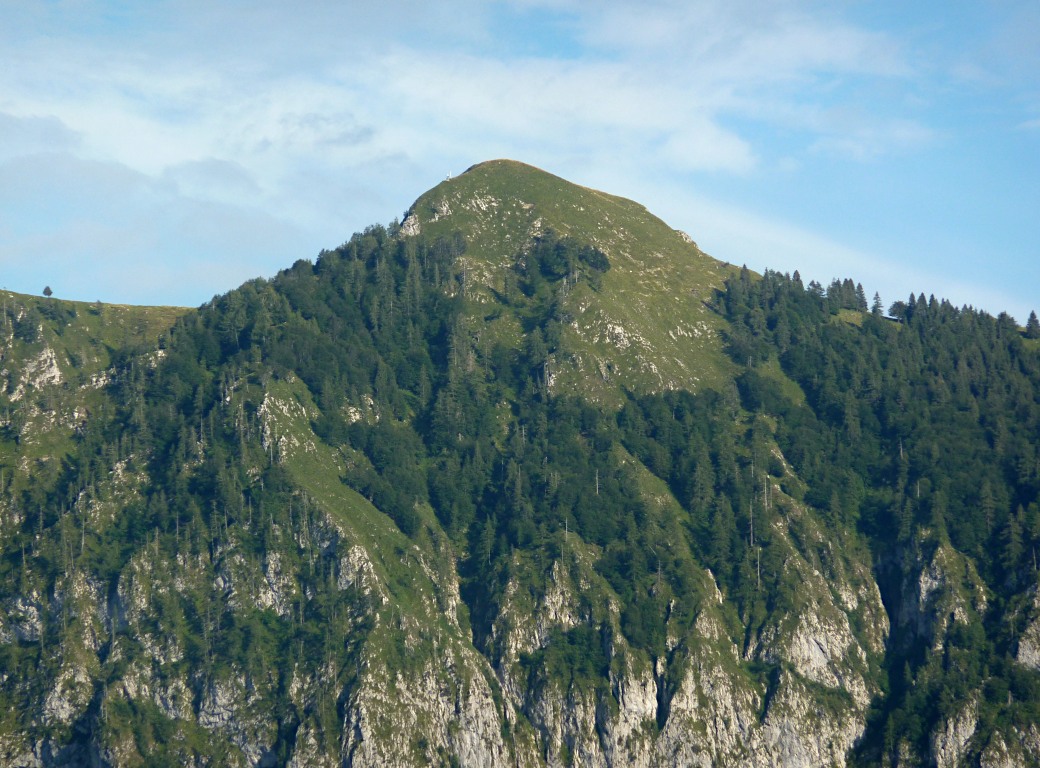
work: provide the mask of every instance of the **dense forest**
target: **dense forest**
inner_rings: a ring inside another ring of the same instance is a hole
[[[901,737],[923,744],[930,726],[976,690],[984,691],[983,718],[991,724],[1002,719],[1031,724],[1040,718],[1040,675],[1012,662],[1021,623],[1014,618],[1029,610],[1025,588],[1036,584],[1040,541],[1040,457],[1036,451],[1040,427],[1040,353],[1033,314],[1025,334],[1006,313],[997,317],[920,295],[893,304],[886,315],[877,296],[869,312],[861,286],[835,281],[828,288],[770,271],[755,281],[745,272],[729,283],[720,303],[734,324],[729,348],[736,359],[750,362],[737,382],[746,408],[777,417],[776,441],[808,486],[805,501],[824,512],[837,530],[857,531],[873,550],[879,582],[892,612],[897,612],[899,572],[908,549],[948,544],[971,558],[993,600],[983,623],[957,634],[941,656],[922,643],[895,647],[889,657],[886,684],[889,694],[879,708],[861,752],[872,763]],[[797,402],[755,367],[755,360],[778,361],[785,375],[797,383],[805,402]]]
[[[394,227],[372,227],[335,249],[220,296],[177,322],[156,348],[128,345],[113,361],[108,400],[78,427],[69,453],[21,475],[5,468],[0,582],[22,612],[39,612],[33,631],[14,631],[13,607],[0,630],[0,706],[4,727],[79,745],[125,739],[152,765],[182,764],[183,754],[219,756],[229,747],[201,726],[178,725],[157,707],[111,693],[152,642],[176,645],[161,675],[185,674],[198,691],[230,669],[247,680],[277,723],[270,759],[287,761],[305,720],[333,740],[361,671],[359,650],[378,622],[372,595],[345,576],[339,535],[286,467],[282,454],[297,436],[272,434],[263,416],[271,382],[302,381],[310,395],[309,429],[343,461],[342,483],[391,519],[406,540],[455,552],[464,614],[474,647],[494,665],[508,653],[496,628],[515,583],[580,553],[594,553],[593,569],[616,602],[624,652],[659,668],[683,663],[673,638],[695,623],[705,601],[705,568],[725,597],[726,630],[739,649],[799,599],[787,566],[792,550],[778,524],[808,508],[833,542],[871,562],[889,616],[899,616],[909,553],[949,546],[969,559],[989,601],[980,622],[956,626],[938,653],[924,636],[893,637],[886,655],[863,662],[877,694],[853,760],[878,765],[904,741],[926,755],[934,727],[978,690],[980,745],[993,730],[1040,722],[1040,673],[1013,660],[1031,605],[1040,545],[1040,347],[1034,322],[1025,333],[1010,319],[916,295],[885,310],[849,280],[826,287],[774,272],[734,274],[710,303],[728,323],[727,350],[741,373],[725,391],[628,393],[622,408],[607,407],[552,390],[553,368],[567,359],[560,338],[572,318],[565,298],[579,281],[596,293],[612,267],[602,250],[545,231],[512,266],[493,304],[475,310],[467,295],[466,238],[402,238]],[[546,644],[520,659],[531,688],[561,678],[619,707],[615,675],[623,663],[602,608],[590,601],[583,625],[555,630]],[[74,655],[82,654],[89,692],[72,723],[60,727],[38,720],[39,703]],[[229,598],[231,579],[256,579],[275,551],[291,585],[281,606],[243,605]],[[511,313],[523,328],[521,343],[490,334],[480,313]],[[755,662],[745,672],[768,692],[780,671],[780,662]],[[15,337],[32,344],[40,319],[11,311]],[[75,590],[96,590],[106,615],[88,613]],[[293,693],[297,678],[324,680],[304,701]],[[675,504],[652,505],[647,487],[665,487]],[[162,586],[142,558],[174,578],[177,587]],[[21,439],[17,422],[8,418],[3,439],[13,445]],[[413,663],[403,646],[386,650],[401,668]],[[133,609],[135,589],[148,607]]]

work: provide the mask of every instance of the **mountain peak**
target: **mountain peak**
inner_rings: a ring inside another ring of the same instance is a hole
[[[465,213],[503,214],[512,219],[509,208],[502,209],[502,202],[511,202],[526,214],[520,217],[534,223],[541,216],[549,215],[548,226],[579,236],[584,228],[599,229],[605,224],[604,218],[644,219],[665,230],[668,226],[649,213],[644,206],[629,200],[576,184],[537,167],[512,159],[496,159],[475,164],[458,177],[450,177],[421,196],[409,210],[406,220],[419,227],[453,217],[435,231],[456,223],[464,232],[469,218]],[[595,231],[589,231],[588,236],[595,236]]]
[[[467,296],[486,318],[491,315],[486,305],[502,304],[507,282],[525,267],[525,255],[541,237],[562,237],[602,252],[611,266],[595,289],[577,282],[560,301],[570,320],[566,327],[557,364],[556,385],[559,391],[594,392],[603,400],[617,400],[624,388],[645,391],[713,386],[729,375],[730,364],[718,342],[719,319],[707,306],[732,269],[704,254],[689,236],[673,228],[635,201],[575,184],[536,167],[513,160],[501,159],[476,164],[459,176],[448,178],[418,198],[409,210],[401,227],[405,236],[423,235],[430,240],[461,234],[468,246],[462,260],[467,276]]]
[[[520,161],[507,158],[498,158],[477,163],[466,169],[463,173],[478,172],[494,172],[498,171],[511,172],[530,172],[544,174],[552,176],[550,173],[530,164]]]

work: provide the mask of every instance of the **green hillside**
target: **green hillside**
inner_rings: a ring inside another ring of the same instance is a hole
[[[137,365],[154,366],[162,356],[157,343],[188,309],[173,307],[154,307],[76,302],[1,291],[0,296],[0,406],[5,414],[0,449],[0,464],[26,469],[49,462],[53,465],[74,448],[73,435],[93,413],[108,409],[111,404],[105,393],[106,386],[132,359],[138,359]],[[14,493],[32,478],[28,471],[6,476]]]
[[[459,264],[465,272],[463,289],[474,319],[489,321],[491,335],[518,340],[524,329],[507,309],[513,284],[535,240],[551,233],[593,246],[607,256],[610,266],[593,288],[582,276],[582,269],[552,286],[563,321],[559,346],[552,354],[558,376],[552,380],[554,391],[576,393],[617,404],[624,388],[642,392],[681,389],[719,388],[733,376],[733,367],[723,352],[719,333],[724,324],[709,305],[732,269],[706,255],[684,234],[673,229],[635,202],[572,184],[543,171],[508,159],[481,163],[431,189],[413,204],[401,228],[406,235],[421,233],[430,241],[463,233],[467,246]]]
[[[220,295],[198,309],[116,307],[4,294],[0,455],[0,764],[14,766],[601,766],[1036,765],[1040,748],[1040,460],[1040,348],[1008,319],[919,297],[872,311],[852,279],[824,286],[768,271],[760,277],[716,262],[635,203],[579,187],[518,162],[484,163],[421,196],[401,225],[368,227],[336,248]]]

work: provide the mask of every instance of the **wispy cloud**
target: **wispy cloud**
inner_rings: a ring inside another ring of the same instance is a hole
[[[908,74],[908,67],[895,41],[890,36],[851,25],[825,8],[802,3],[745,0],[686,3],[666,0],[647,4],[625,3],[613,4],[607,9],[588,10],[584,39],[604,49],[675,61],[676,53],[686,56],[688,71],[735,83],[772,83],[801,78],[814,72],[841,72],[890,76]]]
[[[847,115],[839,121],[844,124],[840,130],[828,131],[812,145],[811,150],[829,154],[837,154],[862,161],[874,159],[883,155],[910,151],[929,143],[937,137],[936,131],[913,120],[897,119],[886,122],[866,119],[859,121],[855,115]]]
[[[27,274],[39,249],[92,263],[77,279],[90,286],[110,263],[124,266],[142,249],[154,254],[148,274],[162,275],[170,300],[196,302],[237,282],[342,240],[354,229],[399,214],[415,195],[450,171],[492,156],[515,156],[588,181],[636,179],[650,207],[669,206],[669,196],[694,187],[708,210],[711,184],[754,192],[780,169],[791,193],[808,197],[822,166],[849,163],[875,167],[943,143],[953,107],[943,101],[960,65],[1036,85],[1036,76],[1000,62],[985,44],[926,57],[899,26],[857,20],[851,8],[803,0],[724,0],[590,3],[572,0],[351,3],[309,3],[292,8],[271,0],[244,5],[181,0],[160,4],[84,2],[18,5],[6,10],[0,41],[0,165],[0,258],[8,275]],[[990,33],[1027,57],[1035,55],[1035,39],[1004,23]],[[176,251],[185,264],[214,260],[209,281],[161,260]],[[1012,123],[1032,133],[1040,124],[1023,112]],[[830,249],[852,264],[855,250]],[[818,252],[804,237],[785,241]],[[710,230],[712,222],[673,211]],[[735,243],[745,222],[730,228]],[[107,285],[117,292],[118,268]]]
[[[657,9],[622,2],[605,8],[573,6],[575,42],[590,55],[562,62],[553,58],[519,59],[475,46],[470,51],[433,44],[452,27],[436,14],[410,15],[409,22],[429,25],[430,36],[423,43],[397,39],[379,47],[366,33],[400,15],[363,10],[355,17],[329,10],[328,17],[305,11],[298,17],[263,2],[248,16],[190,6],[165,36],[153,30],[147,44],[160,46],[161,56],[133,47],[118,55],[75,38],[58,58],[31,41],[23,52],[35,57],[28,89],[9,88],[4,97],[22,114],[54,115],[84,134],[87,149],[154,174],[169,165],[212,156],[242,163],[251,155],[258,164],[265,151],[312,154],[343,148],[345,160],[388,149],[377,137],[375,125],[388,127],[383,139],[406,133],[398,125],[406,120],[416,134],[432,124],[515,137],[567,150],[568,139],[632,140],[664,147],[669,160],[689,169],[748,171],[755,163],[755,147],[724,123],[727,113],[771,120],[770,102],[790,103],[809,114],[819,78],[847,74],[899,76],[907,70],[894,45],[883,36],[815,17],[788,4],[707,3],[688,4],[661,3]],[[313,56],[335,39],[340,55]],[[282,64],[277,76],[264,67],[268,55]],[[470,9],[459,15],[477,24],[486,16]],[[463,39],[479,39],[473,27]]]

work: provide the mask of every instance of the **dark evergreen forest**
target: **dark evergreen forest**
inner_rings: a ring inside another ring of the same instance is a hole
[[[334,250],[221,296],[176,324],[153,365],[144,364],[145,350],[125,350],[109,409],[85,423],[73,454],[29,486],[16,501],[21,520],[0,557],[0,580],[16,591],[51,593],[63,573],[89,571],[110,586],[112,600],[133,553],[144,550],[176,571],[193,562],[210,574],[193,591],[164,593],[156,630],[182,638],[186,669],[235,665],[285,694],[291,684],[289,658],[306,669],[336,658],[340,687],[350,688],[356,638],[364,633],[363,593],[328,588],[337,577],[333,543],[278,461],[278,442],[263,435],[259,413],[264,383],[294,376],[305,382],[318,408],[311,425],[318,438],[350,457],[343,480],[416,540],[444,534],[458,553],[463,595],[476,648],[493,659],[499,650],[490,631],[518,557],[544,570],[575,540],[597,545],[596,569],[620,599],[621,629],[632,648],[653,658],[667,657],[666,625],[694,621],[701,595],[700,569],[708,567],[735,609],[729,629],[738,641],[796,598],[769,522],[800,504],[815,510],[835,543],[869,550],[889,613],[897,615],[906,553],[946,543],[971,558],[992,598],[983,625],[959,631],[940,655],[919,641],[897,646],[873,670],[883,691],[857,758],[869,765],[902,737],[921,744],[940,715],[975,689],[985,691],[979,715],[985,727],[1040,720],[1040,675],[1012,662],[1040,546],[1040,346],[1009,319],[916,295],[885,310],[848,280],[824,287],[772,272],[734,276],[713,303],[730,323],[728,350],[742,373],[728,392],[631,394],[619,410],[551,392],[548,382],[567,316],[558,285],[579,278],[595,289],[611,265],[601,252],[549,232],[537,241],[488,312],[515,312],[524,329],[522,346],[492,336],[466,312],[466,274],[457,266],[467,244],[461,236],[429,242],[374,226]],[[288,554],[307,595],[286,618],[265,610],[231,611],[209,587],[231,542],[258,560],[274,547]],[[531,678],[569,676],[610,696],[607,659],[597,630],[583,627],[560,633],[545,649],[525,660]],[[60,604],[51,605],[38,641],[0,645],[4,679],[29,679],[50,665],[73,616]],[[146,476],[145,492],[121,506],[114,524],[98,530],[85,522],[99,478],[119,463]],[[114,681],[138,640],[130,617],[106,639],[111,666],[98,674]],[[139,743],[163,743],[166,724],[154,711],[123,712]],[[649,508],[641,489],[650,481],[666,484],[680,507]],[[276,698],[287,740],[304,714],[284,695]],[[310,712],[335,730],[341,704],[332,692]],[[379,419],[353,418],[349,407],[367,401]],[[7,694],[8,718],[25,708]]]
[[[1028,608],[1025,588],[1036,583],[1040,537],[1040,455],[1040,347],[1006,313],[997,317],[920,295],[893,303],[886,316],[877,297],[869,311],[863,292],[848,280],[823,287],[773,272],[753,281],[745,272],[729,283],[720,304],[734,325],[729,349],[736,360],[752,363],[737,381],[745,408],[776,417],[778,444],[807,486],[805,501],[823,512],[836,531],[854,531],[870,546],[889,615],[898,615],[900,577],[910,550],[948,544],[972,558],[993,599],[983,625],[955,633],[952,644],[939,655],[922,643],[894,647],[889,655],[886,684],[889,695],[878,708],[862,749],[864,761],[875,764],[902,736],[923,747],[930,726],[978,689],[984,691],[983,721],[990,727],[1003,718],[1025,725],[1040,718],[1040,676],[1013,663],[1018,615]],[[799,384],[805,402],[794,402],[753,366],[756,360],[777,360],[785,374]]]

